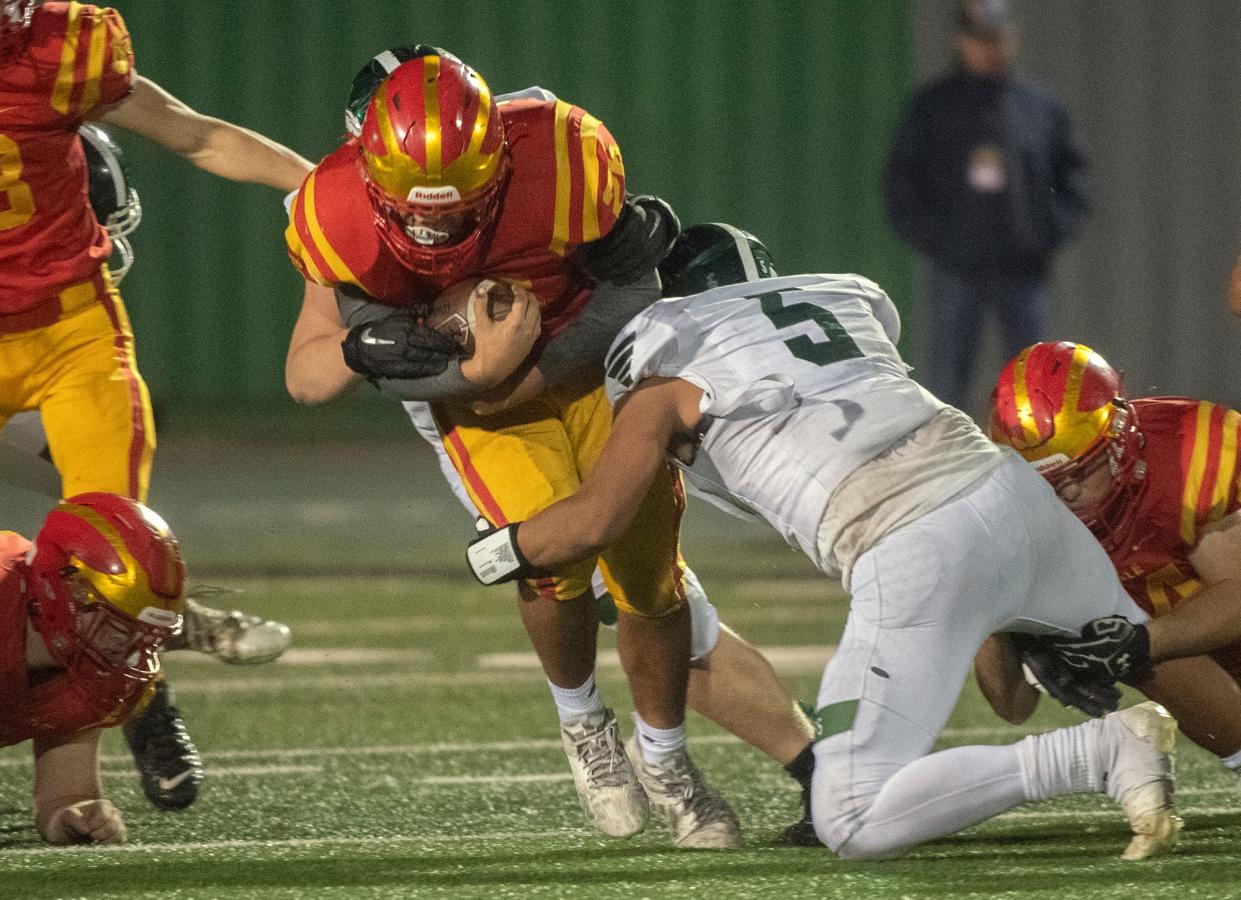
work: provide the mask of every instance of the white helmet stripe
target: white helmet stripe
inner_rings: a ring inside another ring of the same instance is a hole
[[[745,275],[745,281],[756,280],[761,277],[754,259],[752,248],[744,233],[740,230],[730,225],[719,222],[719,226],[728,232],[736,244],[738,257],[741,261]]]
[[[385,50],[375,56],[374,61],[380,64],[386,73],[391,74],[402,62],[389,50]]]

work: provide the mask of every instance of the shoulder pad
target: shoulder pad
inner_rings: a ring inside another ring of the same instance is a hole
[[[80,119],[97,106],[113,104],[123,99],[131,89],[134,72],[132,41],[123,19],[116,9],[73,3],[46,3],[36,7],[32,21],[31,52],[37,67],[56,71],[50,86],[49,103],[54,110],[67,118]]]

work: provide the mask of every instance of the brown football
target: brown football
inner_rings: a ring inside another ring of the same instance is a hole
[[[451,337],[463,347],[465,359],[473,355],[475,316],[473,300],[476,289],[487,293],[486,313],[492,321],[501,321],[507,317],[513,304],[513,290],[507,283],[490,279],[468,279],[449,287],[436,298],[427,319],[427,326]]]

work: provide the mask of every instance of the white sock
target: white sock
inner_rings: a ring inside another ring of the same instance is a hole
[[[561,722],[566,723],[594,714],[602,712],[604,708],[597,688],[594,672],[582,685],[576,688],[561,688],[548,680],[548,684]]]
[[[649,725],[635,712],[634,716],[637,735],[637,741],[644,761],[649,764],[658,764],[670,755],[684,748],[686,741],[686,727],[684,721],[679,725],[670,729],[659,729]]]
[[[1221,759],[1221,763],[1227,768],[1240,775],[1241,775],[1241,750],[1228,757]]]
[[[1104,768],[1100,760],[1100,743],[1105,722],[1095,718],[1079,725],[1025,738],[1016,745],[1020,758],[1025,793],[1027,801],[1039,801],[1067,794],[1104,791]]]

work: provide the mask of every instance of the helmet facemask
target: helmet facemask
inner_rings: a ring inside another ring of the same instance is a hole
[[[1090,530],[1109,553],[1126,545],[1131,537],[1138,518],[1131,514],[1146,487],[1146,464],[1141,455],[1145,440],[1138,428],[1136,413],[1126,400],[1117,396],[1112,402],[1114,409],[1105,435],[1083,454],[1075,459],[1040,471],[1058,493],[1070,479],[1080,479],[1106,462],[1109,478],[1107,490],[1091,505],[1074,509],[1074,513]]]
[[[105,719],[118,715],[134,701],[161,668],[157,650],[180,624],[180,617],[165,610],[158,610],[168,616],[162,624],[140,621],[123,612],[104,598],[73,564],[50,576],[43,575],[36,578],[36,597],[32,602],[32,620],[47,646],[49,654],[66,673],[88,707]]]
[[[473,254],[490,232],[508,174],[508,159],[505,153],[501,159],[496,179],[478,196],[464,200],[453,190],[443,192],[443,201],[400,199],[386,192],[370,178],[364,164],[362,169],[376,224],[385,243],[402,264],[413,271],[429,275],[439,275],[452,272]],[[435,195],[431,191],[420,192]]]

